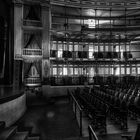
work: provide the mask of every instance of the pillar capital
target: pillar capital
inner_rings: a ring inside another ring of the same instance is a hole
[[[41,6],[43,10],[49,10],[50,6],[51,5],[47,2],[43,3],[41,3]]]
[[[21,7],[23,3],[23,0],[12,0],[13,3],[17,6]]]

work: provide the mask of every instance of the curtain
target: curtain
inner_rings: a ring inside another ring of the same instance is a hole
[[[36,68],[38,73],[40,76],[41,78],[41,67],[40,62],[35,62],[35,64],[34,64]]]
[[[32,5],[29,7],[29,13],[28,11],[27,19],[34,20],[39,20],[39,10],[38,6]]]
[[[5,47],[4,47],[0,49],[0,53],[1,51],[0,56],[1,56],[0,59],[0,78],[3,78],[4,77],[5,65],[5,54],[6,56],[5,51]]]
[[[40,50],[41,48],[41,36],[42,35],[39,34],[35,35],[35,40],[37,44],[37,45],[39,48]]]
[[[36,17],[37,20],[40,20],[41,16],[40,18],[40,11],[41,11],[39,6],[36,6],[36,8],[34,8],[34,10]]]
[[[28,18],[30,7],[26,5],[24,7],[24,19],[28,19]]]
[[[29,74],[29,72],[32,66],[32,63],[25,63],[24,68],[24,76],[28,76]]]
[[[5,67],[5,63],[6,49],[6,41],[3,39],[7,37],[7,23],[1,16],[0,18],[0,78],[4,78]]]
[[[29,33],[25,33],[24,36],[24,48],[28,48],[31,43],[31,42],[33,39],[33,34]]]

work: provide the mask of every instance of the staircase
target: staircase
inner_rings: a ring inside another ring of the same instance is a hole
[[[30,134],[28,130],[26,131],[27,130],[20,132],[19,133],[17,126],[6,127],[5,124],[5,122],[0,122],[0,140],[40,140],[40,137],[38,136],[34,136],[31,134]]]

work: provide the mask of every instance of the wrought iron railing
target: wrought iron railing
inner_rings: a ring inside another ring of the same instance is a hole
[[[75,117],[78,121],[80,129],[80,136],[82,136],[82,132],[83,126],[82,121],[83,117],[82,113],[83,115],[83,111],[81,107],[72,93],[68,90],[67,92],[70,99],[71,102],[72,100],[73,109],[75,116]]]
[[[88,126],[89,136],[89,140],[98,140],[98,138],[95,133],[91,125]]]
[[[28,56],[26,55],[31,56],[42,56],[42,50],[40,49],[25,49],[24,47],[23,51],[23,55],[25,55]]]

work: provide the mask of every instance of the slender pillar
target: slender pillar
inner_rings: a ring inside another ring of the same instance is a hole
[[[21,74],[22,69],[21,68],[22,60],[21,62],[22,58],[22,38],[23,34],[22,31],[23,33],[22,28],[22,13],[23,9],[22,11],[23,6],[21,1],[17,0],[15,0],[13,1],[14,5],[14,73],[13,84],[15,88],[18,88],[20,84],[21,78],[22,77]]]
[[[51,13],[50,8],[48,4],[42,4],[42,24],[43,28],[42,33],[42,47],[43,53],[42,68],[42,79],[45,83],[46,84],[50,82],[47,80],[49,80],[50,70],[50,62],[49,58],[50,54],[50,33],[51,17]]]

